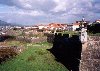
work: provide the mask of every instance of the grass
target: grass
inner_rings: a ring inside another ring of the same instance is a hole
[[[66,34],[70,34],[70,36],[74,35],[78,35],[80,34],[76,31],[66,31],[62,32],[57,32],[59,33]]]
[[[31,44],[33,43],[29,44],[30,43],[26,44],[22,44],[28,48],[23,52],[15,57],[16,58],[10,59],[10,60],[5,62],[0,65],[0,71],[67,71],[67,69],[60,63],[56,61],[55,60],[54,56],[48,51],[45,49],[50,49],[51,47],[51,45],[46,42],[42,42],[44,43],[36,44]],[[14,42],[11,42],[10,45],[15,45]],[[17,42],[16,41],[16,45],[18,45],[21,43]]]
[[[72,34],[77,34],[77,32],[75,31],[65,31],[64,33],[70,34],[74,35]]]
[[[93,36],[100,36],[100,33],[94,33],[96,34],[90,33],[88,33],[88,35]]]

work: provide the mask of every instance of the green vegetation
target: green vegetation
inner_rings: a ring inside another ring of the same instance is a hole
[[[90,33],[88,33],[88,35],[93,36],[100,36],[100,33],[94,33],[96,34]]]
[[[2,45],[11,46],[19,46],[20,47],[21,46],[26,47],[28,43],[19,41],[16,41],[12,40],[14,41],[11,40],[7,41],[6,40],[5,44]]]
[[[90,25],[88,25],[87,30],[89,34],[89,35],[93,35],[100,36],[100,23],[96,22],[95,22]]]
[[[62,33],[74,35],[79,33],[76,31],[66,31]]]
[[[0,66],[0,71],[67,71],[67,69],[60,63],[56,61],[55,62],[55,57],[48,51],[46,50],[49,49],[52,47],[51,44],[49,44],[46,42],[36,44],[32,43],[21,43],[17,41],[13,41],[9,43],[7,44],[11,46],[11,45],[15,45],[19,46],[22,45],[26,47],[27,49],[20,54],[15,57],[15,58],[7,60],[9,61],[3,62]]]
[[[66,31],[62,32],[56,32],[59,33],[66,34],[70,34],[70,36],[74,35],[78,35],[80,34],[76,31]]]

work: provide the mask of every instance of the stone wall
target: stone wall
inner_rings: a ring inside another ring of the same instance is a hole
[[[47,37],[38,38],[40,37],[36,38],[32,37],[34,38],[29,37],[31,38],[24,37],[20,36],[22,37],[16,37],[16,40],[19,41],[30,43],[33,42],[31,43],[35,43],[46,42],[47,41]]]
[[[86,50],[85,49],[82,53],[82,58],[80,66],[80,71],[100,71],[100,36],[89,36],[88,39]],[[84,47],[83,46],[83,48],[84,48]]]
[[[18,54],[22,52],[24,49],[23,47],[11,46],[12,47],[6,46],[0,46],[0,65],[3,61],[4,63],[5,61],[14,57]]]
[[[54,42],[54,38],[55,38],[54,34],[49,34],[45,35],[47,36],[47,42],[52,43]]]

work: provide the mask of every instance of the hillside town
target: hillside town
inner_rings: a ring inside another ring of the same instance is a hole
[[[64,23],[65,24],[61,23],[55,23],[45,24],[47,25],[43,24],[36,25],[30,26],[9,26],[11,25],[7,26],[0,26],[0,34],[10,34],[12,33],[7,33],[7,31],[16,29],[17,30],[27,30],[26,33],[31,32],[38,32],[36,31],[40,30],[44,32],[47,32],[52,33],[50,32],[54,30],[58,30],[65,31],[63,30],[70,31],[78,31],[80,27],[80,25],[82,21],[77,21],[75,22],[70,24]],[[83,26],[87,27],[87,25],[89,25],[94,24],[89,21],[84,21],[85,25]],[[100,20],[96,20],[95,22],[100,23]]]
[[[72,35],[76,34],[80,35],[80,38],[81,42],[86,42],[87,40],[87,31],[91,33],[91,32],[94,33],[94,31],[98,32],[97,31],[97,30],[92,29],[94,28],[90,26],[97,24],[95,25],[99,26],[95,28],[98,28],[100,26],[99,23],[100,25],[100,20],[97,20],[93,22],[87,21],[85,19],[84,17],[81,21],[77,21],[73,23],[70,24],[64,23],[65,24],[61,23],[56,23],[44,24],[40,24],[29,26],[13,26],[9,25],[5,26],[0,26],[0,38],[1,36],[0,41],[2,41],[2,37],[5,36],[12,36],[17,38],[18,39],[25,40],[26,38],[28,42],[33,42],[34,39],[42,39],[40,40],[45,39],[45,41],[47,36],[44,35],[46,34],[51,34],[60,33],[64,33]],[[83,32],[81,31],[85,31],[85,33]],[[84,30],[81,29],[83,28]],[[98,30],[99,33],[99,28]]]

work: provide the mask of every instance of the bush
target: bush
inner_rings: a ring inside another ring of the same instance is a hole
[[[100,23],[93,23],[92,25],[88,25],[87,27],[87,31],[92,34],[100,33]]]
[[[0,49],[0,63],[2,63],[2,62],[7,60],[8,59],[13,57],[17,55],[17,53],[14,49],[14,48],[7,47],[3,47],[1,48]]]

